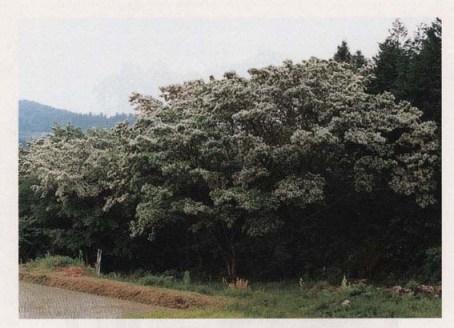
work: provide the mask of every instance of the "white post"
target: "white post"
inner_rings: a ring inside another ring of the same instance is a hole
[[[96,267],[96,271],[97,275],[100,275],[101,261],[102,251],[103,250],[99,249],[97,251],[97,259],[95,267]]]

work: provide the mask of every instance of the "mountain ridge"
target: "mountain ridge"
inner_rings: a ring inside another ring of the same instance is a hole
[[[136,119],[134,115],[121,113],[109,117],[104,114],[88,114],[78,113],[65,109],[61,109],[29,100],[23,99],[18,101],[19,115],[19,143],[25,144],[27,140],[47,135],[52,132],[52,127],[56,124],[62,125],[71,124],[82,129],[84,131],[91,127],[106,128],[112,128],[117,124],[126,120],[133,125]]]

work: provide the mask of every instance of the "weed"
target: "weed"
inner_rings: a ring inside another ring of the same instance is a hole
[[[349,285],[345,275],[344,274],[341,284],[340,288],[344,290],[348,288]]]
[[[183,282],[186,287],[188,287],[191,283],[191,279],[189,271],[185,271],[183,277]]]
[[[304,282],[302,277],[300,277],[299,280],[299,285],[302,290],[304,287]]]
[[[248,288],[248,280],[246,280],[242,278],[237,278],[235,285],[236,288],[240,289],[244,289]]]

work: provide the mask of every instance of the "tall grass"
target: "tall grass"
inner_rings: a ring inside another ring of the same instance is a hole
[[[36,270],[51,271],[55,269],[63,267],[76,266],[84,267],[85,266],[81,258],[75,259],[65,256],[53,256],[48,253],[43,257],[39,258],[30,261],[22,265],[23,268],[27,270]]]

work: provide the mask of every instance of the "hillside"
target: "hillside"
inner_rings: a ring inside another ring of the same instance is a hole
[[[135,123],[135,118],[133,114],[119,114],[109,117],[103,114],[87,114],[75,113],[67,110],[55,108],[35,102],[27,100],[19,100],[19,141],[22,145],[26,140],[47,135],[52,131],[52,126],[56,123],[63,125],[70,123],[75,126],[82,128],[85,132],[89,127],[112,128],[118,123],[126,120],[131,123]]]

